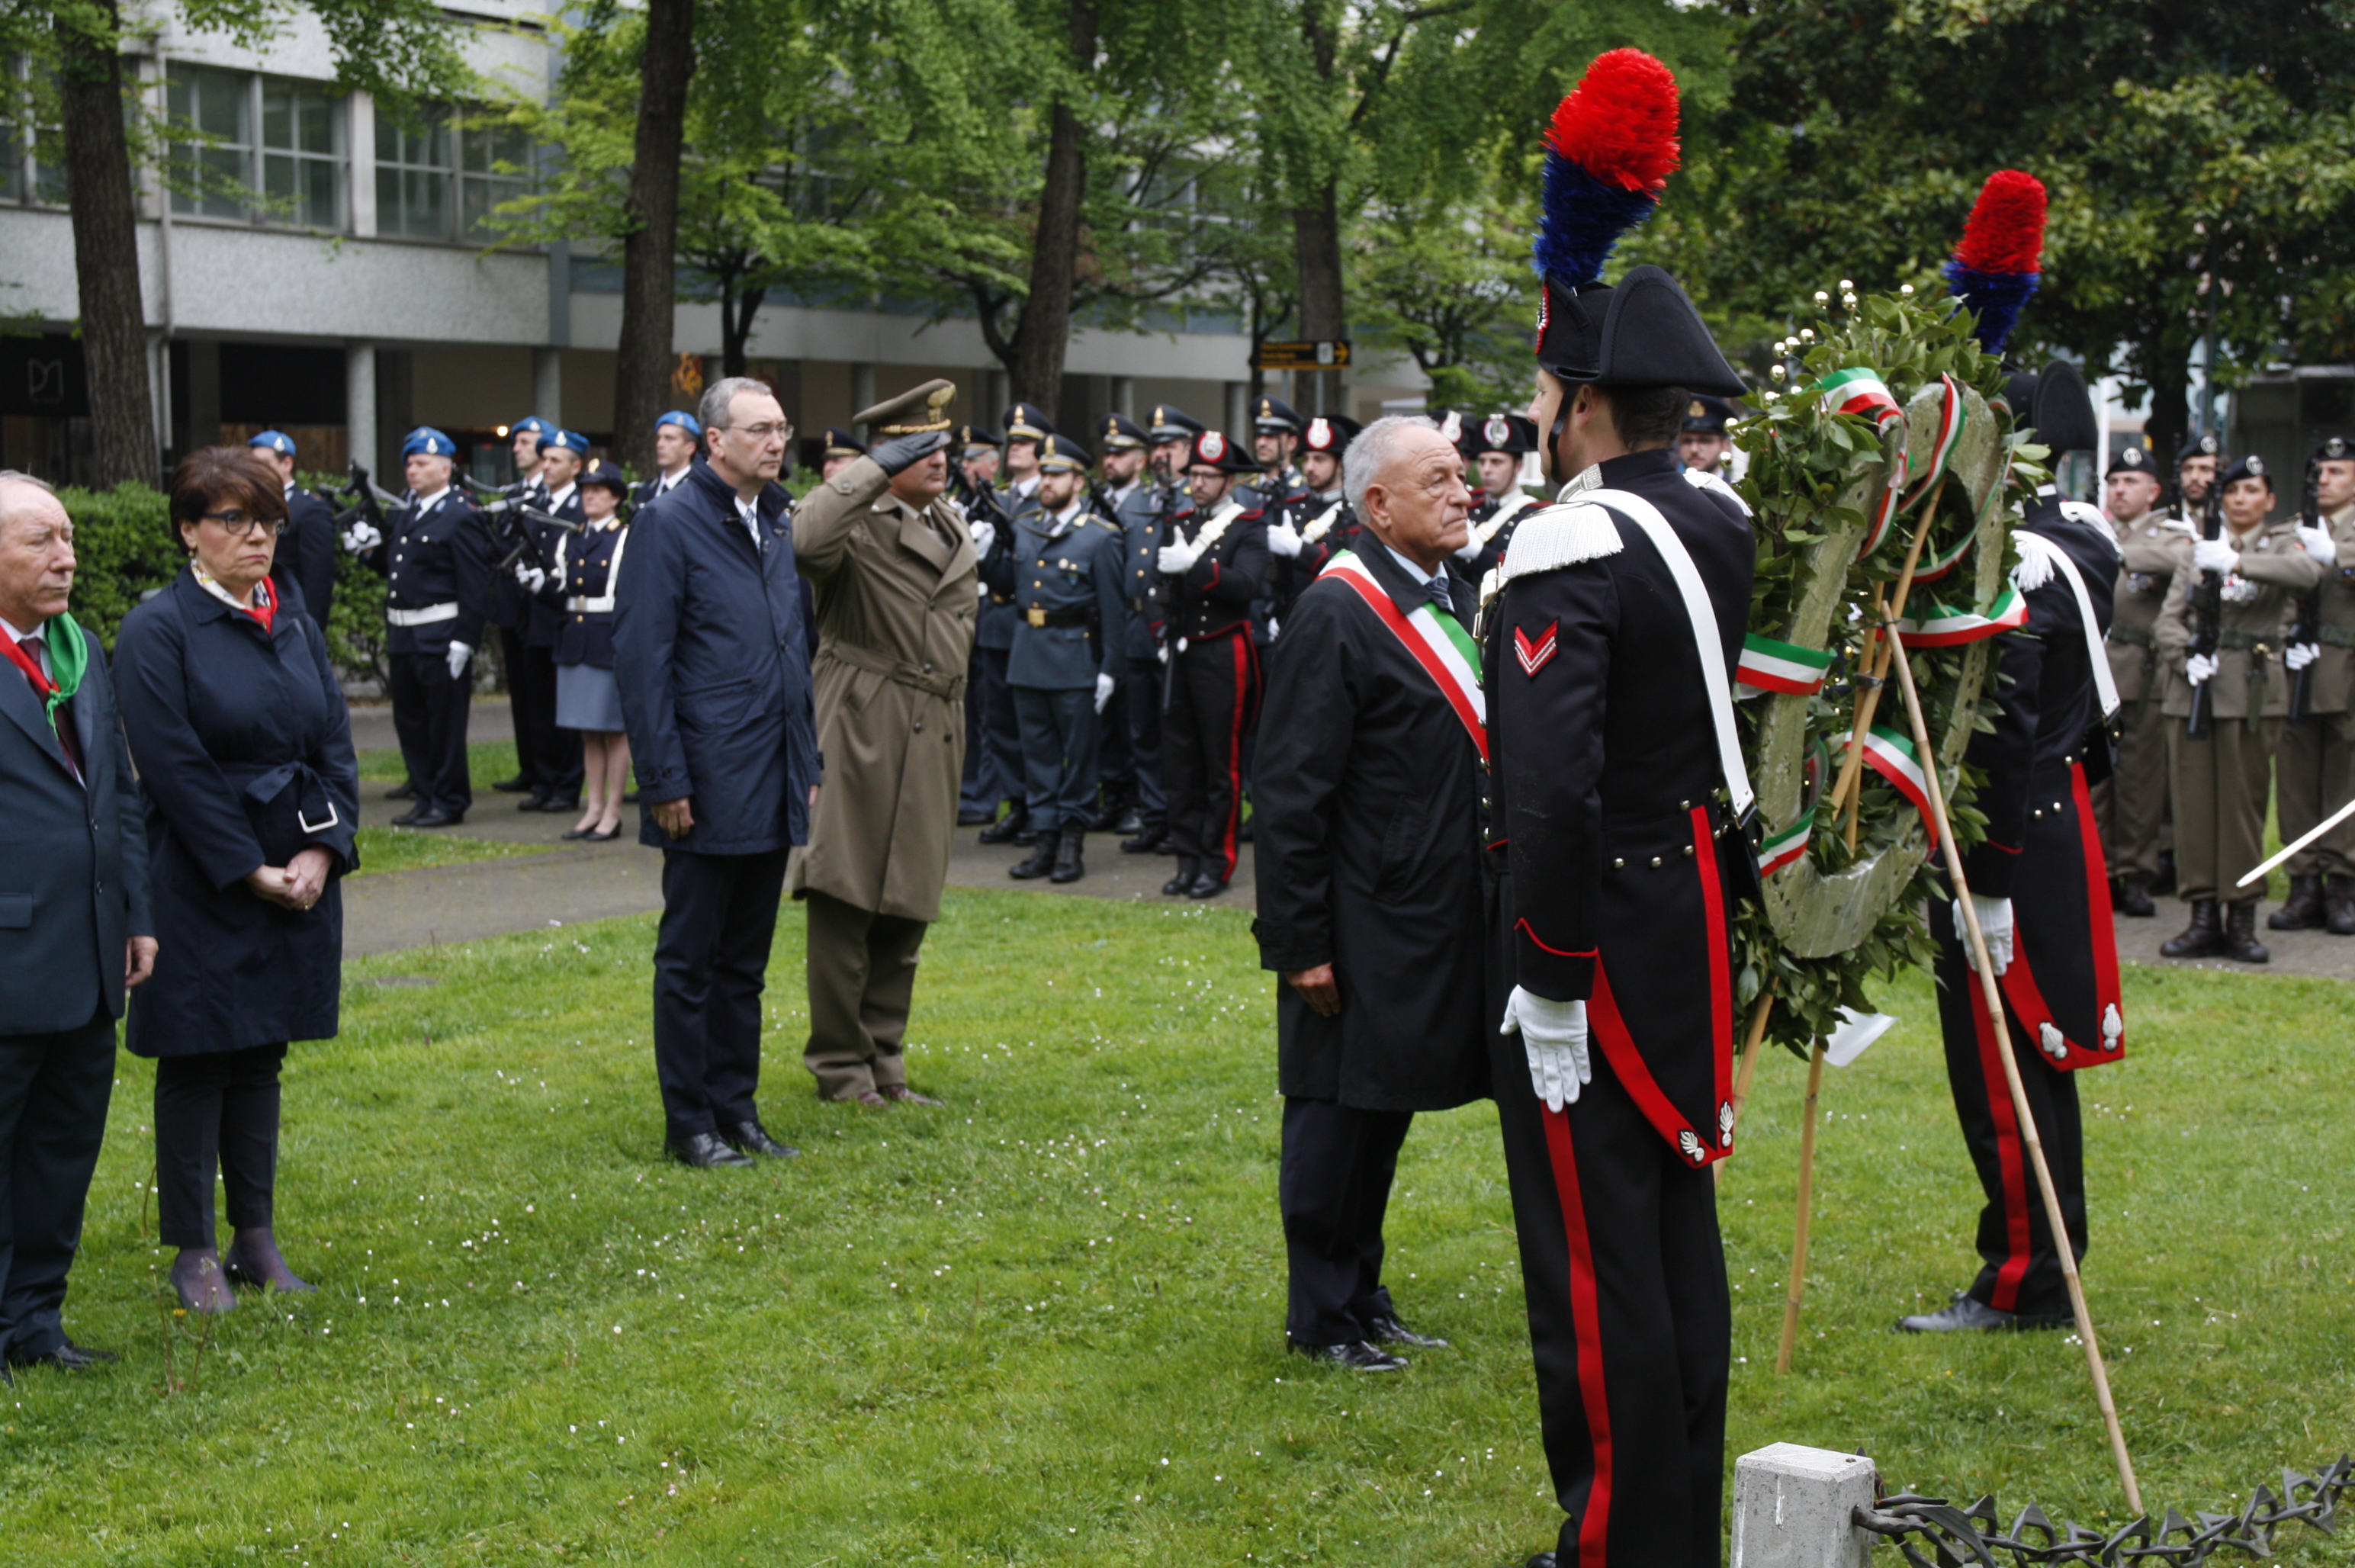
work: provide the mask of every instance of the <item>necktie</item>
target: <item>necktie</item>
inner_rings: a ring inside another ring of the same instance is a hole
[[[1446,578],[1443,575],[1433,579],[1427,584],[1428,592],[1433,603],[1443,610],[1452,612],[1452,602]]]
[[[56,734],[74,774],[79,781],[86,775],[78,740],[75,733],[70,699],[60,704],[56,711]],[[20,638],[19,646],[36,668],[43,668],[43,638],[37,635]],[[36,695],[46,703],[46,694],[36,685]]]

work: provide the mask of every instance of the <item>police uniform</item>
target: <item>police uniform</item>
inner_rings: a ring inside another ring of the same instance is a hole
[[[1166,802],[1159,777],[1157,710],[1154,715],[1148,778],[1136,747],[1132,711],[1139,705],[1157,709],[1157,667],[1146,648],[1144,669],[1137,668],[1134,648],[1147,635],[1128,589],[1125,512],[1136,505],[1150,505],[1149,471],[1141,468],[1137,476],[1117,490],[1100,485],[1093,492],[1095,511],[1124,535],[1121,573],[1123,613],[1119,624],[1103,629],[1114,653],[1114,692],[1100,717],[1098,766],[1103,805],[1089,827],[1093,831],[1132,834],[1142,831],[1148,795],[1155,818],[1166,816]],[[1145,427],[1125,414],[1115,411],[1106,414],[1097,426],[1098,451],[1143,452],[1150,443]]]
[[[2307,699],[2304,714],[2283,729],[2275,763],[2275,801],[2281,837],[2291,841],[2310,830],[2355,793],[2355,714],[2350,714],[2350,691],[2355,691],[2355,504],[2317,520],[2329,533],[2331,554],[2313,597],[2315,641],[2307,645]],[[2266,923],[2275,929],[2328,928],[2333,934],[2355,935],[2355,820],[2343,824],[2288,861],[2291,897]],[[2355,443],[2334,435],[2315,450],[2311,463],[2355,460]]]
[[[540,594],[561,616],[554,656],[557,682],[557,722],[568,730],[614,733],[623,730],[615,679],[613,634],[614,586],[626,553],[629,523],[619,511],[601,525],[589,521],[583,509],[580,533],[557,533],[546,561],[549,577]],[[602,463],[581,476],[578,486],[600,485],[613,492],[618,499],[626,488],[618,467]]]
[[[1095,514],[1083,486],[1064,511],[1051,514],[1042,503],[1014,524],[1015,548],[993,560],[992,588],[1011,596],[1017,614],[1007,672],[1021,729],[1028,819],[1039,837],[1032,854],[1009,871],[1018,880],[1050,875],[1060,883],[1084,875],[1082,849],[1094,795],[1103,688],[1116,686],[1117,633],[1125,609],[1122,596],[1124,553],[1119,526]],[[1086,475],[1093,456],[1068,437],[1050,434],[1039,442],[1041,471]]]
[[[1242,800],[1245,741],[1255,722],[1262,679],[1260,654],[1252,635],[1252,609],[1261,594],[1268,560],[1264,512],[1231,493],[1207,513],[1189,499],[1169,517],[1164,555],[1174,547],[1188,558],[1181,571],[1157,560],[1169,605],[1164,635],[1168,653],[1163,733],[1165,777],[1169,799],[1170,835],[1179,865],[1163,893],[1205,898],[1222,892],[1236,869]],[[1208,430],[1193,439],[1188,465],[1239,474],[1252,471],[1252,460],[1221,432]]]
[[[1487,837],[1501,993],[1492,1012],[1518,1032],[1491,1034],[1492,1072],[1516,1218],[1547,1459],[1565,1520],[1545,1568],[1700,1568],[1718,1563],[1732,1318],[1710,1165],[1731,1151],[1732,904],[1755,889],[1756,869],[1730,803],[1747,795],[1725,776],[1718,734],[1732,722],[1730,702],[1713,699],[1704,657],[1727,692],[1749,619],[1754,549],[1748,518],[1726,497],[1688,485],[1667,446],[1612,457],[1590,470],[1600,501],[1541,508],[1518,527],[1482,624],[1493,796]],[[1680,288],[1657,267],[1639,266],[1614,286],[1548,271],[1536,357],[1572,395],[1578,383],[1736,393],[1742,388]],[[1562,1047],[1577,1002],[1591,1043],[1591,1080],[1555,1107],[1532,1086],[1537,1063]],[[1689,603],[1669,563],[1684,555],[1700,598]]]
[[[1722,398],[1700,393],[1689,400],[1680,428],[1682,434],[1724,438],[1736,415],[1733,404]],[[1718,473],[1721,457],[1704,469],[1688,468],[1688,472]]]
[[[1019,781],[1001,781],[995,754],[986,741],[983,727],[985,669],[982,651],[976,645],[969,654],[967,700],[963,703],[966,747],[960,784],[958,826],[981,826],[994,821],[1001,800],[1021,797]],[[984,451],[996,453],[1002,443],[985,427],[966,424],[956,427],[952,445],[949,498],[960,508],[977,551],[986,540],[994,539],[1003,513],[995,488],[986,480],[977,482],[967,479],[962,464]],[[987,603],[989,589],[976,579],[980,607]]]
[[[1476,585],[1503,562],[1516,525],[1540,504],[1518,485],[1500,495],[1485,496],[1467,518],[1469,539],[1457,556]],[[1491,452],[1506,453],[1518,459],[1537,449],[1537,432],[1533,422],[1524,416],[1497,413],[1474,422],[1468,429],[1467,441],[1475,467],[1480,455]]]
[[[2199,630],[2194,602],[2204,574],[2192,569],[2193,541],[2185,540],[2155,635],[2169,676],[2163,709],[2170,721],[2170,757],[2180,891],[2192,906],[2190,923],[2160,949],[2169,958],[2220,955],[2247,962],[2266,962],[2270,955],[2254,936],[2254,915],[2264,889],[2243,890],[2234,883],[2261,859],[2272,761],[2287,706],[2287,683],[2281,658],[2296,598],[2320,581],[2321,569],[2302,546],[2294,519],[2264,522],[2234,541],[2228,524],[2219,536],[2237,545],[2237,564],[2222,580],[2215,669],[2209,678],[2209,722],[2202,736],[2188,732],[2193,690],[2187,665]],[[2236,462],[2218,481],[2219,491],[2242,478],[2264,476],[2264,460],[2253,454]]]
[[[1986,839],[1965,855],[1965,871],[1985,928],[2009,908],[2014,952],[1998,979],[2023,1088],[2069,1231],[2073,1255],[2082,1260],[2087,1246],[2084,1160],[2075,1072],[2123,1059],[2126,1041],[2108,873],[2092,810],[2087,763],[2097,776],[2108,762],[2096,672],[2111,664],[2105,634],[2120,557],[2109,527],[2093,508],[2062,500],[2047,486],[2014,534],[2021,558],[2013,578],[2027,604],[2027,624],[1995,642],[1997,670],[1987,681],[1993,727],[1973,737],[1966,762],[1984,777],[1973,805],[1986,818]],[[1949,899],[1931,904],[1943,1039],[1953,1099],[1986,1198],[1976,1232],[1981,1271],[1944,1309],[1900,1318],[1902,1331],[1940,1331],[2059,1326],[2071,1317],[2062,1264],[2030,1163],[1982,989],[1970,971]],[[2066,361],[2054,361],[2013,404],[2040,443],[2058,453],[2094,446],[2100,433],[2081,377]]]
[[[412,807],[393,821],[400,826],[440,827],[461,822],[472,801],[466,749],[472,666],[464,661],[454,675],[448,666],[453,644],[479,650],[490,599],[491,564],[487,539],[474,509],[457,488],[453,483],[431,497],[412,497],[387,517],[387,538],[362,555],[363,561],[386,574],[389,693],[398,741],[414,793]],[[426,426],[412,432],[403,443],[403,458],[421,454],[455,458],[456,446],[446,434]]]
[[[697,455],[675,475],[659,473],[636,484],[629,498],[633,507],[644,506],[683,482],[696,463],[701,460],[703,434],[699,420],[693,414],[684,411],[670,411],[660,415],[655,422],[657,432],[665,425],[675,426],[687,433],[696,443]]]
[[[279,600],[285,603],[284,588],[291,585],[300,604],[325,634],[332,606],[338,545],[333,512],[323,500],[288,479],[282,485],[289,515],[279,541],[271,576],[281,590]],[[248,440],[247,446],[291,460],[297,454],[294,441],[283,432],[272,430],[259,432]]]
[[[1005,817],[978,835],[982,843],[1015,842],[1028,846],[1037,841],[1027,814],[1027,773],[1023,759],[1020,726],[1007,673],[1015,626],[1021,617],[1010,592],[991,587],[979,610],[975,653],[983,667],[980,698],[983,738],[993,756],[1001,787],[1012,803]],[[1003,485],[997,494],[1003,517],[980,564],[985,583],[1007,579],[1012,567],[1016,522],[1036,507],[1037,475]],[[1036,405],[1016,401],[1006,412],[1007,444],[1040,442],[1056,432]]]
[[[2157,653],[2156,624],[2190,535],[2187,525],[2156,509],[2132,523],[2111,523],[2121,555],[2114,583],[2114,612],[2106,635],[2107,659],[2121,704],[2116,766],[2111,777],[2094,787],[2093,800],[2107,862],[2117,881],[2119,912],[2144,917],[2155,912],[2150,895],[2161,873],[2161,855],[2172,849],[2167,752],[2168,721],[2160,707],[2165,677]],[[2125,472],[2151,473],[2152,460],[2145,448],[2128,444],[2110,464],[2105,478]]]

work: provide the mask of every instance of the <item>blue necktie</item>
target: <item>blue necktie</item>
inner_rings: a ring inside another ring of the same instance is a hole
[[[1440,609],[1452,612],[1452,600],[1444,574],[1431,580],[1426,585],[1431,599]]]

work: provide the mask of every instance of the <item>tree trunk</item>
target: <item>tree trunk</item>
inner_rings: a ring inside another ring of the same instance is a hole
[[[2189,434],[2190,419],[2188,400],[2190,379],[2186,353],[2171,352],[2168,335],[2162,333],[2147,343],[2140,357],[2150,400],[2145,429],[2156,466],[2172,488],[2174,456]],[[2105,468],[2109,454],[2101,455]]]
[[[59,48],[64,153],[78,278],[80,331],[95,438],[99,484],[110,485],[131,481],[158,484],[161,472],[149,368],[123,80],[115,0],[102,0],[103,31],[87,32],[61,12],[55,25]]]
[[[676,287],[677,197],[687,87],[695,68],[693,0],[648,0],[634,153],[625,213],[628,225],[623,246],[623,315],[616,367],[615,444],[624,464],[642,473],[653,471],[654,421],[665,407],[670,382]]]
[[[1294,210],[1299,275],[1298,326],[1303,339],[1314,341],[1338,340],[1346,336],[1337,180],[1328,177],[1307,204]],[[1300,411],[1312,415],[1342,411],[1341,374],[1336,370],[1305,374],[1302,379],[1311,406]]]
[[[1084,131],[1071,105],[1059,101],[1052,111],[1049,147],[1027,297],[1015,331],[1010,375],[1012,397],[1058,410],[1071,322],[1079,253],[1081,206],[1086,175]],[[1098,25],[1093,0],[1072,0],[1069,16],[1071,51],[1075,69],[1084,77],[1093,72]]]

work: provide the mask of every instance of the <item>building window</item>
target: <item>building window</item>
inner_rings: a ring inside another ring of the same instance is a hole
[[[208,141],[175,143],[172,155],[197,188],[173,193],[175,213],[229,219],[251,219],[252,80],[248,74],[175,65],[168,82],[167,101],[173,123],[204,134]]]
[[[528,187],[529,139],[519,128],[493,123],[462,123],[459,127],[460,160],[460,219],[465,237],[488,240],[499,238],[499,231],[486,220],[496,206],[522,195]]]
[[[173,211],[192,216],[332,230],[345,228],[345,99],[322,84],[176,64],[166,88],[171,120],[206,138],[174,144],[173,156],[195,188],[173,194]]]
[[[260,83],[263,191],[287,220],[307,228],[336,229],[343,228],[346,111],[343,98],[316,84],[264,78]]]
[[[66,172],[62,161],[62,126],[42,116],[44,106],[54,108],[56,85],[53,76],[41,82],[29,78],[30,62],[20,57],[13,60],[0,59],[0,74],[7,78],[0,103],[0,201],[59,206],[67,201]],[[23,121],[12,118],[12,112],[27,115]]]
[[[474,120],[445,109],[421,110],[408,125],[380,112],[377,135],[378,234],[429,240],[495,240],[499,232],[487,220],[493,208],[527,190],[529,181],[523,170],[531,154],[528,137],[519,130],[490,120]]]

